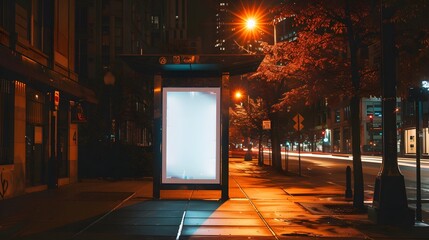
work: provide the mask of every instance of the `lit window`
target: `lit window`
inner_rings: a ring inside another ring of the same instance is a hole
[[[335,122],[338,123],[341,121],[340,112],[340,110],[336,110],[335,113]]]

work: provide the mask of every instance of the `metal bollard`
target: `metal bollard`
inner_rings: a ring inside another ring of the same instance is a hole
[[[346,169],[346,183],[345,198],[352,198],[351,180],[351,170],[350,166],[347,166]]]

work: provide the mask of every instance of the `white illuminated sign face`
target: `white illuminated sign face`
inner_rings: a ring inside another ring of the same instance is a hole
[[[189,183],[220,183],[220,88],[163,88],[163,109],[162,164],[162,183],[180,183],[184,184]]]

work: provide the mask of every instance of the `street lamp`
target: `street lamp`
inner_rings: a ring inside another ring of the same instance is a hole
[[[253,30],[258,29],[263,30],[257,26],[261,24],[253,17],[250,17],[245,20],[245,27],[247,31],[255,31]],[[276,45],[277,43],[277,31],[276,24],[285,19],[279,19],[281,20],[275,19],[272,20],[271,24],[273,27],[273,45]],[[264,23],[267,24],[268,26],[268,23]]]
[[[115,77],[111,71],[107,71],[104,76],[103,80],[105,85],[108,89],[108,93],[109,117],[110,130],[109,133],[109,142],[115,142],[115,135],[116,123],[115,119],[112,118],[112,95],[113,87],[115,83]]]
[[[254,18],[250,18],[246,20],[246,28],[249,30],[253,30],[256,26],[256,20]]]

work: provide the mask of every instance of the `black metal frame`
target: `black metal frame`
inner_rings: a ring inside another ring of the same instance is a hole
[[[200,190],[221,190],[221,200],[227,200],[229,196],[228,188],[229,184],[228,174],[229,170],[228,165],[229,153],[228,149],[229,143],[229,113],[228,109],[229,105],[229,73],[223,73],[220,81],[217,81],[216,87],[220,87],[221,93],[221,153],[221,161],[220,165],[221,177],[219,184],[206,184],[202,183],[190,184],[168,184],[162,183],[162,152],[161,148],[162,140],[162,90],[165,85],[170,86],[175,83],[169,83],[165,84],[162,76],[158,74],[154,76],[154,135],[154,174],[153,199],[159,199],[161,190],[197,189]],[[213,85],[213,83],[208,83],[206,82],[202,84],[197,81],[201,80],[197,78],[191,78],[190,82],[194,81],[193,85]],[[185,80],[189,85],[189,79]]]

